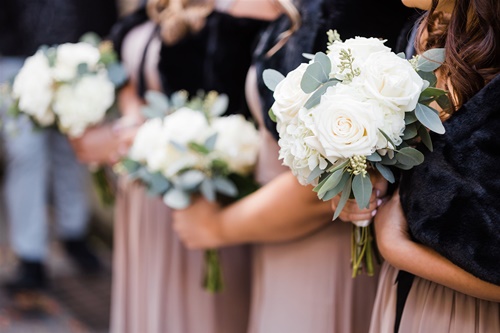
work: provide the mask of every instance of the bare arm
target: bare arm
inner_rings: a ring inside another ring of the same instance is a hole
[[[175,223],[174,227],[189,248],[207,248],[254,242],[277,242],[291,240],[307,234],[323,226],[331,221],[332,214],[329,202],[320,201],[310,187],[302,186],[290,172],[286,172],[251,195],[223,209],[202,199],[197,200],[190,208],[174,212]]]
[[[475,277],[454,264],[433,250],[423,245],[411,241],[408,234],[406,221],[400,203],[399,195],[397,192],[390,201],[380,208],[375,220],[377,242],[380,251],[384,258],[392,265],[399,269],[404,270],[423,278],[471,296],[491,301],[500,302],[500,287],[481,280]]]
[[[241,17],[250,18],[268,21],[272,21],[278,18],[283,13],[282,9],[277,0],[216,0],[216,8],[236,17]]]

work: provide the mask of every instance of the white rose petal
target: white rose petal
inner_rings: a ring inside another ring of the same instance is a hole
[[[57,46],[56,61],[54,68],[53,67],[54,77],[59,81],[68,81],[74,79],[77,74],[77,69],[79,64],[87,64],[91,70],[95,68],[100,58],[100,52],[96,47],[88,43],[80,42],[82,43],[67,43]]]
[[[164,123],[164,131],[169,139],[181,144],[186,144],[189,142],[195,142],[202,143],[210,134],[208,122],[205,116],[202,112],[183,107],[165,118]]]

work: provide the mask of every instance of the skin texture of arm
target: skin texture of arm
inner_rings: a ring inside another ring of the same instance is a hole
[[[276,19],[283,13],[281,8],[276,0],[235,0],[227,10],[227,13],[231,15],[236,17],[240,17],[256,19],[267,21],[272,21]]]
[[[478,298],[496,302],[500,302],[500,287],[481,280],[475,277],[454,264],[433,250],[423,245],[413,242],[408,235],[406,220],[400,204],[399,193],[396,193],[391,200],[379,208],[379,211],[375,219],[375,224],[377,243],[382,256],[392,265],[397,268],[442,285],[468,295]]]
[[[218,205],[210,203],[203,199],[199,199],[187,209],[174,212],[174,228],[189,249],[204,249],[245,243],[276,242],[291,240],[306,235],[331,222],[332,214],[329,202],[320,202],[310,186],[301,186],[291,172],[286,172],[254,193],[225,208],[221,209]]]

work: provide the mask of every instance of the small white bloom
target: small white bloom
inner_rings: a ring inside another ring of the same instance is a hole
[[[210,135],[209,125],[205,115],[201,112],[184,107],[167,116],[164,121],[164,130],[169,140],[172,140],[180,144],[186,144],[189,142],[203,143],[206,138]]]
[[[19,109],[34,118],[41,126],[49,126],[54,122],[55,118],[53,113],[49,107],[53,97],[53,81],[48,61],[46,57],[42,51],[38,51],[35,55],[27,58],[23,66],[15,79],[13,86],[13,97],[19,100]]]
[[[272,107],[272,109],[277,119],[283,122],[287,122],[296,116],[299,110],[304,106],[310,95],[303,92],[301,88],[301,80],[308,66],[308,64],[303,63],[294,70],[287,74],[286,78],[281,81],[276,87],[274,94],[275,102]]]
[[[164,145],[166,140],[162,140],[163,119],[159,118],[154,118],[146,121],[138,130],[131,148],[129,152],[129,157],[133,160],[143,163],[156,151],[160,149],[160,145]]]
[[[88,43],[81,42],[79,43],[67,43],[57,46],[56,61],[53,71],[55,79],[59,81],[68,81],[74,79],[77,74],[77,69],[79,64],[87,64],[90,70],[94,70],[100,58],[100,52],[96,47]]]
[[[57,90],[53,107],[58,118],[61,131],[71,136],[76,137],[82,135],[86,128],[96,124],[103,120],[106,112],[113,104],[115,97],[115,90],[114,86],[109,80],[106,75],[91,75],[85,76],[75,84],[64,84]]]
[[[228,163],[229,169],[233,172],[243,175],[249,174],[255,166],[259,150],[259,135],[254,125],[246,120],[242,115],[229,115],[231,116],[216,118],[211,125],[217,134],[215,149],[217,153],[222,155],[223,159]]]

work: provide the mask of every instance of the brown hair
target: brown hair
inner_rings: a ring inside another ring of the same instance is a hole
[[[446,51],[445,66],[441,68],[441,73],[452,85],[456,109],[461,106],[480,90],[500,72],[500,0],[455,0],[454,10],[450,16],[435,11],[440,0],[433,0],[432,7],[422,22],[421,27],[428,32],[428,40],[423,43],[417,42],[417,48],[420,52],[433,47],[445,47]],[[422,38],[422,29],[420,34]]]

